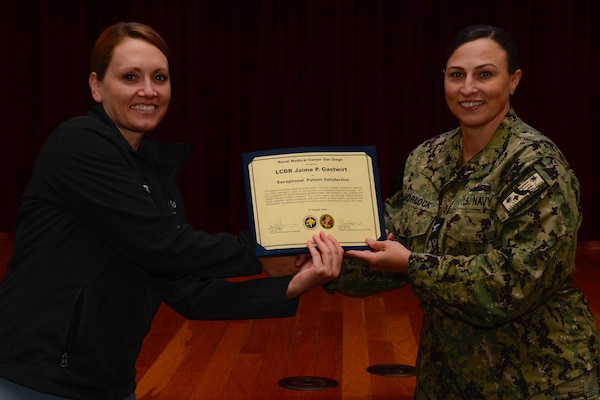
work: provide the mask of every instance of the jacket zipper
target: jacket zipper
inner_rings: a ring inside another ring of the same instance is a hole
[[[65,369],[69,367],[69,351],[75,340],[79,328],[80,320],[80,315],[82,311],[83,304],[85,292],[85,287],[82,287],[76,297],[71,316],[70,320],[68,323],[65,340],[65,346],[64,351],[61,356],[60,364],[61,368]]]

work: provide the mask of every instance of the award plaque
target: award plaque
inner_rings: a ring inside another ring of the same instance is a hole
[[[307,252],[307,243],[315,233],[323,231],[335,237],[345,249],[366,249],[365,238],[369,237],[377,239],[385,238],[385,228],[375,146],[353,146],[349,147],[325,147],[293,148],[244,153],[243,161],[250,225],[257,243],[258,256]]]

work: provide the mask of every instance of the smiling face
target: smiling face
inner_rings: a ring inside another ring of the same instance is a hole
[[[160,123],[167,111],[171,95],[168,64],[166,56],[155,46],[143,40],[131,38],[125,38],[114,48],[111,59],[103,79],[99,80],[95,71],[90,74],[89,82],[93,98],[97,102],[102,103],[107,114],[130,144],[136,149],[140,142],[144,133],[152,130]]]
[[[513,74],[509,74],[507,52],[495,41],[486,37],[461,44],[449,58],[446,66],[444,83],[446,102],[451,112],[457,117],[463,130],[482,130],[493,133],[500,124],[510,107],[510,95],[516,88],[521,77],[521,70],[517,69]]]

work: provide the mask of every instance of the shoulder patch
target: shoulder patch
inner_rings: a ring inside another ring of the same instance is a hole
[[[510,212],[515,207],[538,192],[542,188],[549,186],[547,182],[542,177],[538,172],[533,172],[529,177],[521,181],[518,185],[502,202],[502,203],[506,210]]]

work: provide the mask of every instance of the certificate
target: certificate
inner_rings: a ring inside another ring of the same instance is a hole
[[[258,256],[302,252],[307,251],[307,243],[315,233],[323,231],[335,237],[345,249],[366,249],[365,238],[370,237],[380,239],[386,237],[375,147],[371,146],[352,146],[348,147],[327,147],[291,148],[248,153],[243,153],[243,161],[250,225],[257,243]]]

